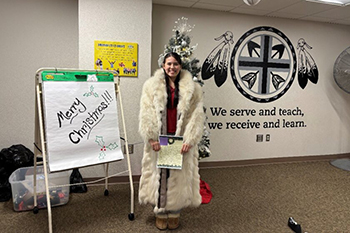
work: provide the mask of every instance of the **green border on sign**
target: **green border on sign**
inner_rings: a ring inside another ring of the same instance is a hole
[[[98,82],[114,82],[114,77],[113,73],[109,72],[101,71],[98,72],[94,71],[74,71],[44,70],[46,71],[42,71],[41,75],[42,81],[73,81],[78,82],[83,81],[87,81],[88,74],[89,75],[96,75]]]

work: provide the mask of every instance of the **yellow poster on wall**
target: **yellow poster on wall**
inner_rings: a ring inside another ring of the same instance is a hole
[[[138,77],[138,44],[136,43],[121,42],[101,41],[95,41],[94,48],[95,55],[94,56],[94,68],[97,70],[111,70],[116,72],[119,76]]]

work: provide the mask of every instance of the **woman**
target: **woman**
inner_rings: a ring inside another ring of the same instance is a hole
[[[192,79],[191,73],[186,70],[181,70],[181,59],[179,55],[175,53],[169,53],[164,58],[162,69],[157,70],[153,76],[144,83],[141,99],[139,121],[140,119],[139,131],[144,141],[144,153],[142,161],[142,169],[139,190],[139,203],[144,204],[149,203],[153,205],[156,216],[156,227],[161,230],[178,228],[181,209],[188,206],[198,207],[201,203],[200,188],[199,184],[200,180],[198,169],[198,150],[197,145],[201,138],[203,130],[204,116],[202,98],[202,91],[199,84],[195,83]],[[157,153],[161,148],[157,137],[162,134],[164,135],[171,134],[178,136],[183,136],[183,144],[180,152],[183,154],[183,165],[181,170],[169,169],[159,169],[156,167],[157,159]]]

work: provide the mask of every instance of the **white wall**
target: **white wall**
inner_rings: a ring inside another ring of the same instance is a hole
[[[208,122],[220,122],[224,125],[223,129],[210,130],[212,157],[202,161],[244,160],[251,159],[281,157],[334,154],[350,152],[350,146],[349,142],[350,136],[350,108],[348,104],[350,96],[338,88],[333,79],[333,65],[338,55],[349,46],[350,27],[346,26],[305,21],[244,15],[215,11],[182,8],[154,5],[153,11],[152,70],[156,69],[158,55],[163,52],[163,48],[173,34],[172,30],[177,19],[183,16],[188,18],[188,23],[195,26],[191,33],[192,37],[192,45],[199,44],[194,54],[202,63],[218,42],[213,39],[228,31],[232,31],[234,35],[234,43],[231,47],[231,51],[241,36],[250,29],[260,26],[270,26],[276,28],[282,32],[289,38],[297,52],[296,46],[299,38],[304,38],[312,48],[310,52],[315,60],[319,70],[319,82],[315,85],[309,82],[305,89],[301,89],[298,84],[297,75],[289,91],[276,101],[268,103],[257,103],[247,99],[239,92],[233,83],[230,72],[226,81],[220,88],[215,85],[213,78],[205,81],[204,89],[205,93],[205,105],[208,109]],[[229,111],[231,109],[253,109],[257,111],[264,109],[280,108],[289,109],[300,108],[305,116],[259,116],[249,117],[225,116],[214,116],[210,112],[210,107],[222,107]],[[307,127],[299,128],[283,128],[281,124],[279,128],[266,129],[262,128],[256,129],[226,129],[226,122],[240,122],[249,120],[262,123],[266,121],[276,122],[284,119],[290,121],[304,121]],[[256,142],[256,134],[264,134],[264,142]],[[271,135],[271,142],[265,142],[266,133]]]
[[[94,41],[97,40],[121,42],[132,42],[138,44],[138,77],[122,77],[120,83],[121,93],[123,104],[124,114],[126,118],[126,125],[129,144],[135,144],[135,153],[130,155],[133,174],[140,174],[140,169],[143,144],[138,142],[142,141],[138,133],[138,122],[139,102],[142,86],[146,79],[150,76],[151,58],[152,0],[101,0],[97,1],[91,0],[79,0],[79,68],[86,69],[94,69]],[[103,176],[103,170],[101,166],[94,166],[94,167],[82,169],[82,173],[84,177],[96,177]],[[110,174],[115,174],[126,170],[126,160],[111,164]],[[120,121],[121,136],[123,136],[122,125]],[[127,176],[127,173],[122,174]]]
[[[0,100],[0,149],[9,147],[15,144],[22,144],[33,151],[34,133],[35,72],[42,67],[78,67],[78,5],[77,1],[71,0],[12,0],[10,1],[0,1],[0,26],[1,30],[0,43],[0,58],[1,70],[0,79],[1,83]]]
[[[140,168],[143,144],[138,133],[138,122],[139,100],[142,86],[145,80],[150,76],[151,52],[151,22],[152,4],[151,0],[119,1],[106,0],[102,1],[46,0],[14,0],[12,1],[0,1],[0,26],[1,30],[0,45],[0,61],[2,65],[0,100],[0,127],[2,131],[0,135],[0,149],[9,147],[14,144],[23,144],[33,151],[34,134],[35,98],[35,72],[42,67],[72,68],[93,69],[93,40],[106,40],[139,43],[139,76],[135,78],[122,78],[121,86],[129,143],[136,143],[132,157],[132,169],[136,175],[140,173]],[[103,176],[102,169],[97,166],[81,170],[84,177],[90,177]],[[125,171],[126,165],[125,160],[116,165],[112,164],[110,174]]]
[[[158,56],[173,33],[174,21],[183,16],[189,17],[189,24],[196,25],[192,33],[192,45],[199,43],[195,55],[202,62],[217,44],[213,39],[228,30],[233,31],[235,43],[245,32],[254,27],[264,25],[273,26],[287,35],[295,47],[298,39],[304,37],[313,48],[311,52],[318,66],[320,74],[318,85],[310,84],[303,90],[299,88],[296,79],[288,92],[277,101],[266,104],[259,104],[248,100],[239,93],[233,84],[230,72],[226,82],[219,89],[214,83],[213,78],[204,82],[205,104],[208,108],[213,107],[256,109],[265,108],[293,108],[297,106],[306,114],[303,118],[289,117],[289,120],[303,120],[308,126],[304,128],[291,129],[211,130],[211,148],[214,156],[203,161],[243,160],[249,159],[346,153],[350,151],[349,141],[350,111],[348,104],[350,96],[337,87],[332,78],[333,63],[340,52],[349,46],[350,28],[346,26],[243,15],[205,10],[198,10],[154,5],[152,14],[152,0],[104,0],[100,1],[84,0],[77,1],[67,0],[56,1],[52,0],[15,0],[0,2],[0,27],[2,31],[0,39],[0,62],[2,66],[0,100],[0,124],[1,132],[0,147],[4,148],[21,143],[33,150],[34,132],[34,77],[36,70],[43,67],[76,68],[93,69],[93,40],[103,40],[133,42],[139,43],[139,76],[135,78],[121,78],[121,86],[129,143],[136,143],[135,153],[131,155],[133,175],[139,175],[143,145],[137,131],[138,123],[139,100],[142,86],[144,82],[156,68]],[[208,109],[209,122],[243,121],[249,119],[253,121],[275,121],[285,117],[213,117]],[[82,170],[84,177],[102,176],[102,169],[90,167]],[[271,142],[255,143],[256,134],[267,134],[271,134]],[[112,165],[112,173],[126,170],[125,162]]]

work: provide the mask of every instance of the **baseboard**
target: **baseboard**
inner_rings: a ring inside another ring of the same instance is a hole
[[[207,162],[200,162],[199,167],[202,168],[214,168],[227,167],[248,166],[258,165],[269,164],[287,163],[294,162],[300,162],[321,161],[330,161],[336,159],[346,158],[350,158],[350,153],[345,153],[347,154],[324,155],[314,156],[307,156],[287,157],[271,158],[261,159],[243,160],[233,161],[229,161]]]
[[[250,166],[269,164],[288,163],[295,162],[300,162],[323,161],[330,161],[335,159],[350,158],[350,152],[345,154],[326,155],[312,156],[308,156],[286,157],[277,158],[255,159],[248,160],[228,161],[223,161],[205,162],[204,160],[200,160],[199,167],[201,169],[220,168],[227,167]],[[113,177],[108,179],[108,183],[111,184],[129,183],[129,176],[119,176],[117,177]],[[92,182],[96,180],[101,179],[101,177],[97,177],[95,178],[84,178],[84,182]],[[132,175],[133,182],[138,183],[140,179],[140,175]],[[105,184],[104,180],[93,184],[91,185],[103,185]]]

